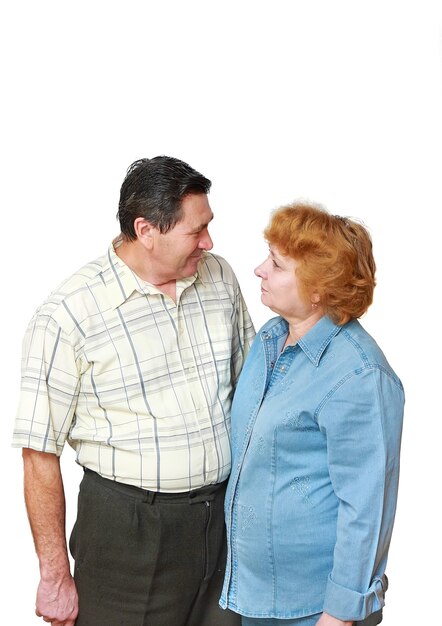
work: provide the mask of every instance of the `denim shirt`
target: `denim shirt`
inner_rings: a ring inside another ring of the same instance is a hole
[[[399,471],[399,458],[404,402],[403,387],[373,338],[354,320],[340,328],[325,316],[294,345],[281,351],[288,333],[288,323],[279,316],[266,323],[256,337],[240,377],[232,408],[232,469],[225,504],[228,545],[226,573],[220,605],[250,617],[298,618],[324,611],[342,620],[361,620],[383,606],[386,586],[385,568],[396,508]]]

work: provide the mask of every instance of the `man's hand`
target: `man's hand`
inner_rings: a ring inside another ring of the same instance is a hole
[[[50,623],[54,626],[74,626],[76,618],[78,614],[78,597],[73,577],[69,576],[55,583],[41,580],[37,590],[36,609],[36,615],[43,618],[45,622]]]
[[[352,621],[343,621],[336,618],[324,612],[318,621],[316,626],[353,626],[354,622]]]

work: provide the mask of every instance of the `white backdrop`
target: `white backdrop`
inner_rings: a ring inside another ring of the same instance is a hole
[[[405,384],[407,399],[399,507],[388,567],[390,582],[384,626],[442,625],[439,611],[441,552],[439,500],[441,420],[439,396],[440,236],[435,221],[441,214],[441,80],[440,76],[441,14],[439,2],[426,1],[293,0],[216,2],[191,0],[15,1],[0,9],[0,39],[2,66],[1,126],[2,316],[2,372],[1,467],[3,486],[1,525],[1,624],[38,625],[33,613],[38,570],[23,503],[20,452],[9,447],[18,394],[21,338],[34,309],[63,278],[103,252],[118,231],[115,218],[119,189],[128,165],[137,158],[166,154],[182,158],[214,181],[210,199],[216,217],[212,229],[216,252],[227,257],[236,271],[257,328],[272,314],[260,304],[259,283],[252,271],[267,253],[261,234],[272,208],[301,197],[320,202],[334,213],[361,217],[371,230],[379,272],[374,304],[362,322],[376,338]],[[79,474],[70,448],[63,455],[68,506],[68,528],[72,527]]]

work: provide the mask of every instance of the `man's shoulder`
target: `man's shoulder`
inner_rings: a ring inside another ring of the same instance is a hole
[[[210,282],[219,280],[228,284],[237,284],[237,280],[234,271],[231,266],[222,256],[212,253],[207,253],[202,262],[199,269],[199,274],[203,282]]]
[[[70,307],[76,301],[81,300],[85,293],[90,293],[94,286],[102,281],[101,277],[109,266],[108,256],[106,254],[97,258],[93,261],[87,263],[65,279],[55,288],[36,311],[36,315],[41,315],[53,317],[59,309],[65,309],[68,302]]]

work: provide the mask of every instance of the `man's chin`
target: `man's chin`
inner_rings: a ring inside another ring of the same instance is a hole
[[[200,258],[190,258],[184,269],[182,274],[182,278],[186,278],[191,276],[197,272],[198,266],[202,258],[203,257],[198,257]]]

